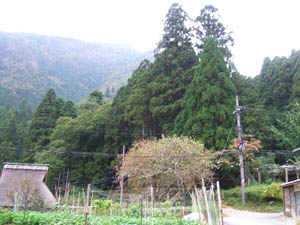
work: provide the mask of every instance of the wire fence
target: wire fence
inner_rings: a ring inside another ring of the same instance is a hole
[[[205,187],[204,182],[202,188],[194,188],[190,190],[186,190],[181,188],[177,188],[177,195],[173,195],[171,199],[167,194],[164,198],[158,199],[155,196],[156,188],[151,187],[143,188],[139,188],[139,192],[135,189],[128,189],[122,193],[120,190],[106,190],[92,189],[89,191],[86,189],[77,190],[75,187],[67,189],[64,195],[59,195],[57,202],[57,211],[75,214],[87,214],[93,216],[99,216],[103,215],[110,216],[125,216],[138,218],[141,220],[141,224],[153,224],[156,218],[171,218],[200,221],[201,224],[216,225],[222,225],[221,200],[220,190],[216,188],[218,186],[213,184],[209,187]],[[176,187],[172,190],[175,191]]]

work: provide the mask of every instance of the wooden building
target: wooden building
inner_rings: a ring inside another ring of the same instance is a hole
[[[295,218],[297,217],[300,218],[300,179],[298,179],[293,181],[282,184],[281,185],[282,189],[283,187],[283,197],[284,211],[284,215],[287,216]]]
[[[48,172],[48,165],[40,164],[31,164],[9,163],[4,163],[3,170],[0,179],[0,207],[14,207],[15,201],[10,198],[8,194],[20,194],[22,191],[22,186],[25,180],[30,181],[38,191],[41,197],[44,202],[49,208],[53,208],[56,202],[56,200],[46,185],[46,180]]]

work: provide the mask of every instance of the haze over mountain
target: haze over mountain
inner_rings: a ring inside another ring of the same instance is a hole
[[[112,45],[96,43],[89,43],[78,40],[65,38],[32,34],[18,33],[10,33],[0,32],[0,105],[15,105],[25,99],[34,105],[38,104],[49,88],[53,88],[56,92],[58,96],[78,102],[82,98],[90,93],[93,89],[99,89],[104,91],[107,87],[113,87],[116,89],[127,82],[128,78],[141,60],[145,58],[152,58],[152,52],[145,53],[141,53],[128,46],[120,45]]]

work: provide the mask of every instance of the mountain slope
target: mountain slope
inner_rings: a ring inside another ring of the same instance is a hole
[[[96,88],[104,90],[108,86],[117,88],[125,83],[135,68],[142,59],[151,57],[151,53],[144,54],[136,51],[130,47],[118,45],[108,45],[96,43],[88,43],[77,40],[64,38],[20,33],[8,33],[0,32],[0,105],[11,105],[18,104],[21,100],[26,99],[34,105],[37,105],[48,89],[53,88],[56,92],[58,96],[78,102],[83,97],[89,94],[92,90]]]

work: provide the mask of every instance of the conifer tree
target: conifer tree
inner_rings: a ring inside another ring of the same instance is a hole
[[[178,4],[174,3],[168,11],[164,25],[164,34],[156,49],[155,61],[152,68],[153,80],[149,85],[152,95],[150,102],[150,110],[154,119],[158,123],[157,125],[165,134],[170,132],[173,128],[174,119],[181,109],[181,100],[185,93],[187,85],[191,82],[193,75],[190,70],[198,61],[197,57],[193,48],[191,38],[192,38],[191,29],[186,25],[190,20],[186,12]]]
[[[177,117],[175,121],[175,132],[194,137],[201,140],[207,149],[219,150],[223,148],[230,128],[233,122],[233,118],[231,114],[234,108],[236,90],[230,77],[230,73],[225,63],[223,54],[221,52],[216,39],[208,36],[204,45],[203,50],[200,56],[200,64],[196,67],[194,77],[185,95],[183,109]]]
[[[60,115],[59,110],[57,110],[57,103],[55,91],[52,89],[48,90],[48,91],[38,107],[30,126],[28,136],[25,143],[25,149],[44,149],[50,142],[50,136],[54,127],[55,127],[56,121]],[[23,157],[25,161],[30,162],[33,160],[33,154],[29,154],[25,153]]]

